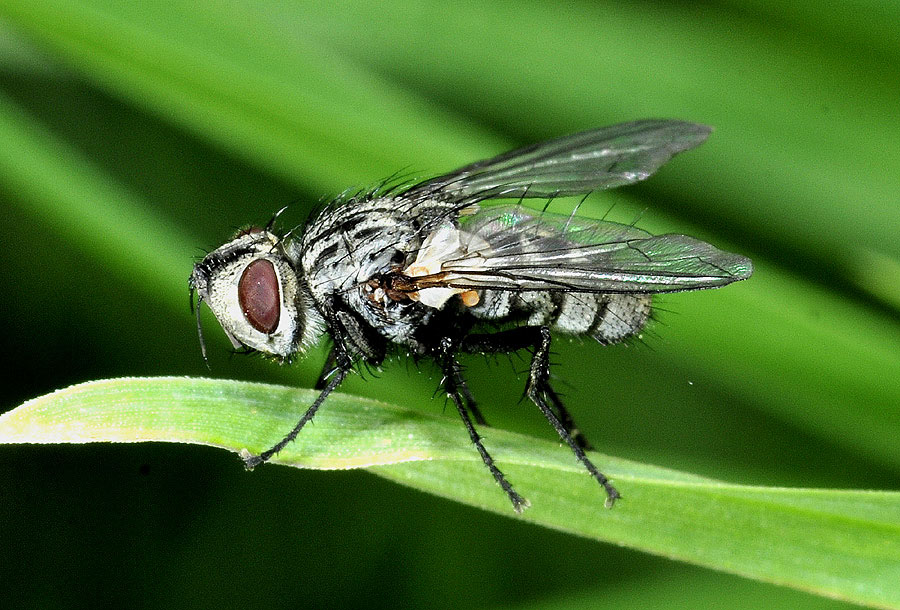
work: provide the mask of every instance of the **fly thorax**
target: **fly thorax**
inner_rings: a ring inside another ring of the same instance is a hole
[[[409,345],[415,330],[423,324],[427,324],[435,310],[408,299],[396,301],[379,293],[379,289],[366,284],[344,293],[341,297],[342,303],[358,313],[361,318],[382,337],[393,343]]]
[[[325,217],[307,231],[299,247],[298,258],[310,290],[317,302],[329,301],[335,295],[340,295],[355,291],[373,278],[382,276],[403,265],[418,245],[415,228],[387,210],[371,210],[373,202],[364,202],[369,205],[360,204],[360,209],[346,207],[334,210],[332,216]]]

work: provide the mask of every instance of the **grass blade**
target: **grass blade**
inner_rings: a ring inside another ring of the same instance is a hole
[[[522,518],[542,525],[840,599],[886,607],[900,607],[900,492],[769,488],[732,485],[696,476],[605,456],[595,458],[617,483],[626,499],[613,510],[604,510],[602,493],[566,450],[555,444],[495,429],[486,429],[485,436],[494,456],[533,505]],[[84,383],[31,401],[0,417],[0,443],[59,443],[168,441],[211,445],[237,452],[246,449],[256,452],[277,440],[314,396],[313,392],[279,386],[189,378],[131,378]],[[511,516],[505,496],[495,486],[455,420],[346,395],[335,395],[313,424],[276,458],[278,463],[317,469],[368,468],[380,475],[419,489]]]

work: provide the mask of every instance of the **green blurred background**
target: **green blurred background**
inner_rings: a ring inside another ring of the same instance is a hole
[[[193,261],[245,224],[265,222],[286,203],[284,226],[298,224],[320,199],[405,169],[424,177],[525,143],[624,120],[664,116],[707,123],[717,128],[707,145],[680,157],[646,184],[591,197],[582,210],[661,232],[686,232],[754,258],[755,277],[725,290],[661,297],[658,320],[638,343],[604,348],[585,342],[557,341],[558,381],[578,422],[601,451],[739,483],[813,487],[897,489],[900,470],[900,205],[900,7],[894,3],[668,2],[362,2],[336,6],[328,2],[6,0],[0,8],[0,165],[2,326],[3,410],[73,382],[127,375],[199,375],[311,386],[325,355],[319,350],[289,369],[231,353],[210,315],[205,317],[212,369],[201,360],[185,284]],[[561,534],[401,488],[364,472],[316,472],[268,466],[248,475],[234,455],[207,448],[155,444],[121,446],[1,447],[0,593],[18,607],[554,607],[836,607],[836,602]],[[521,360],[468,363],[472,386],[492,424],[552,439],[552,431],[520,396]],[[436,371],[394,360],[374,379],[351,378],[342,390],[440,413]]]

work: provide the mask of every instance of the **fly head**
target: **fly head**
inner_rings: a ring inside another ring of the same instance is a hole
[[[281,240],[269,231],[254,228],[241,232],[236,238],[210,253],[201,261],[195,265],[189,281],[190,288],[198,294],[198,329],[199,325],[199,304],[206,302],[235,348],[246,347],[285,360],[317,341],[323,330],[322,320],[302,286],[297,271],[285,251]]]

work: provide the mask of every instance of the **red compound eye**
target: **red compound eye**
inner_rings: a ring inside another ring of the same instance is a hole
[[[238,300],[245,317],[252,326],[259,331],[268,334],[274,332],[277,328],[280,316],[280,299],[278,279],[273,265],[269,260],[259,259],[249,264],[243,272],[238,284]]]

